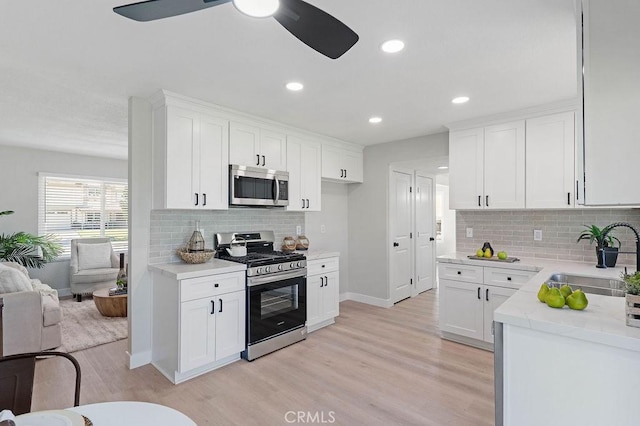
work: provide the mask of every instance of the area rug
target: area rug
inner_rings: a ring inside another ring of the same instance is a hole
[[[126,317],[104,317],[98,311],[92,298],[87,298],[81,302],[78,302],[73,299],[65,299],[60,301],[63,317],[61,325],[62,331],[62,346],[56,350],[69,353],[89,348],[127,338],[128,332],[128,323]]]

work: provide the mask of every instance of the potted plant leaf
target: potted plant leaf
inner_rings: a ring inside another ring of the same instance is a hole
[[[44,264],[53,261],[60,253],[62,248],[53,235],[38,236],[23,232],[18,232],[11,234],[0,234],[0,261],[15,262],[20,264],[25,267],[36,268],[42,268]],[[7,211],[0,211],[0,216],[8,215],[15,213],[9,210]]]
[[[626,324],[629,326],[640,327],[640,273],[638,271],[632,274],[626,274],[624,271],[621,275],[622,280],[625,282],[626,314]]]
[[[619,239],[609,233],[605,236],[602,229],[594,225],[584,225],[587,229],[580,234],[576,242],[583,240],[589,240],[590,244],[596,243],[596,247],[597,263],[596,267],[600,268],[609,267],[614,267],[617,261],[618,251],[621,244]],[[604,257],[604,264],[603,261],[603,251],[605,252]],[[617,242],[618,247],[615,247],[615,242]]]

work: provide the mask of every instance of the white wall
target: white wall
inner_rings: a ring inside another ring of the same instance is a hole
[[[442,240],[436,240],[436,255],[438,256],[450,253],[454,253],[456,250],[456,211],[449,209],[449,186],[437,184],[436,187],[436,197],[441,196],[442,198]]]
[[[127,161],[78,155],[10,146],[0,146],[0,181],[2,185],[0,192],[0,211],[13,210],[16,214],[0,217],[0,233],[8,234],[20,231],[38,234],[38,172],[117,178],[127,179]],[[61,260],[49,264],[41,269],[33,269],[29,271],[30,275],[59,290],[61,295],[69,294],[69,260]]]
[[[448,156],[448,132],[395,142],[369,146],[364,149],[364,183],[349,185],[348,215],[349,219],[349,271],[348,292],[361,295],[372,301],[389,301],[387,245],[388,205],[388,175],[389,165],[396,162],[444,156]]]
[[[322,181],[322,212],[305,212],[305,232],[310,242],[310,250],[329,251],[335,251],[340,252],[340,294],[346,293],[348,288],[349,254],[348,236],[349,232],[348,221],[348,185],[326,182]],[[320,232],[323,224],[325,228],[325,233]]]

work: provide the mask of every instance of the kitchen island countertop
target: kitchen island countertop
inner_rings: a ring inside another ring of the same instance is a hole
[[[589,305],[584,311],[576,311],[568,308],[556,309],[551,308],[537,299],[537,293],[542,283],[555,273],[568,273],[578,275],[619,279],[624,267],[620,266],[613,268],[600,269],[595,267],[595,258],[593,263],[576,262],[535,258],[522,258],[519,262],[507,263],[469,259],[463,252],[438,257],[438,262],[521,270],[538,271],[536,275],[511,297],[495,310],[494,319],[499,322],[548,333],[556,334],[633,351],[640,352],[640,328],[626,326],[625,298],[591,294],[587,294]],[[632,266],[627,266],[630,272],[636,269]]]

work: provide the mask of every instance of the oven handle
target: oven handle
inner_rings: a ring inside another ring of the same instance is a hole
[[[267,276],[249,277],[247,279],[247,286],[251,287],[259,285],[273,283],[284,280],[289,279],[301,277],[306,277],[307,268],[303,268],[292,271],[288,271],[276,274],[266,275]]]
[[[275,186],[276,187],[275,189],[276,193],[274,199],[274,204],[277,204],[279,200],[280,192],[279,180],[277,176],[274,176]]]

